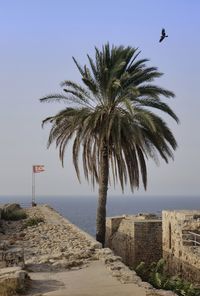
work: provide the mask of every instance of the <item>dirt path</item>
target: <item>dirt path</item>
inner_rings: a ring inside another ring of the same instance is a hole
[[[131,283],[127,284],[123,284],[111,275],[103,263],[99,261],[91,262],[89,266],[85,268],[77,270],[52,273],[47,272],[30,274],[33,281],[31,290],[26,296],[30,295],[34,295],[37,293],[42,293],[42,295],[55,296],[115,296],[145,296],[146,294],[145,289],[137,286],[136,284]]]

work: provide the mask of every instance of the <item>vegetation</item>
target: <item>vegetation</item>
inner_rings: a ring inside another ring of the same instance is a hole
[[[39,217],[32,217],[34,218],[29,218],[24,225],[24,228],[29,227],[36,226],[40,223],[43,223],[44,221],[44,219]]]
[[[1,218],[5,220],[11,221],[15,221],[25,219],[27,218],[27,215],[25,211],[21,209],[17,209],[19,210],[8,211],[10,210],[6,211],[4,211],[2,212],[2,216]]]
[[[41,98],[41,102],[64,102],[67,106],[55,115],[47,118],[43,121],[43,125],[47,123],[51,123],[51,128],[48,141],[48,148],[54,141],[59,149],[59,156],[63,165],[65,151],[70,140],[73,140],[73,161],[78,178],[80,182],[79,164],[78,160],[80,152],[82,153],[83,169],[86,179],[91,180],[92,184],[99,183],[99,192],[96,225],[96,239],[104,245],[105,237],[105,225],[108,182],[113,180],[114,186],[118,180],[123,192],[125,184],[129,181],[131,190],[138,189],[141,179],[145,190],[147,186],[147,174],[146,159],[151,158],[158,163],[158,155],[167,162],[173,156],[173,152],[177,147],[176,140],[166,123],[154,110],[164,112],[178,122],[178,118],[172,110],[162,99],[174,97],[174,93],[151,83],[163,75],[154,67],[146,67],[147,59],[137,59],[140,53],[136,48],[119,46],[110,47],[107,43],[101,50],[95,47],[95,58],[88,57],[89,66],[82,66],[73,58],[82,78],[83,85],[67,80],[61,83],[62,90],[61,94],[51,94],[45,97]]]
[[[164,272],[164,269],[165,261],[162,259],[157,262],[157,263],[153,262],[150,266],[146,266],[144,262],[142,262],[136,267],[136,271],[138,275],[142,278],[142,280],[146,281],[153,285],[156,288],[167,290],[171,290],[181,296],[199,296],[200,294],[200,289],[199,289],[195,287],[190,283],[184,280],[177,276],[172,276],[171,278],[168,274],[167,276]]]
[[[0,295],[3,296],[21,295],[24,295],[25,291],[29,286],[30,285],[29,276],[26,276],[25,281],[22,285],[22,281],[17,277],[13,277],[15,276],[11,277],[8,277],[6,280],[6,278],[2,281],[1,279],[0,288]]]
[[[5,296],[16,295],[16,286],[15,282],[14,284],[11,282],[7,282],[5,283],[1,283],[0,288],[0,294],[1,296]]]

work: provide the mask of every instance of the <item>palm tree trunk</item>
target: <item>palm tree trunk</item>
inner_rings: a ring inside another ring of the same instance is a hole
[[[101,151],[100,161],[99,172],[99,192],[98,203],[96,219],[96,240],[102,243],[103,248],[105,243],[106,223],[106,203],[107,199],[108,181],[109,172],[108,153],[108,149],[106,145],[104,145]]]

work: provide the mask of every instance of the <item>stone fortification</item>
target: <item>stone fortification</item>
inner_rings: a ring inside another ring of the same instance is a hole
[[[180,274],[183,278],[187,279],[192,282],[196,282],[200,284],[200,219],[200,211],[163,211],[162,215],[163,219],[163,256],[166,261],[167,265],[167,269],[171,275],[175,275]]]
[[[106,224],[106,246],[112,249],[114,253],[122,257],[124,263],[131,267],[135,267],[142,261],[148,264],[154,261],[158,261],[162,256],[162,222],[157,216],[149,214],[140,214],[136,216],[128,216],[112,217],[107,219]]]
[[[185,279],[195,283],[200,284],[200,211],[191,211],[182,210],[178,211],[162,211],[162,221],[148,215],[128,216],[112,217],[107,219],[106,226],[106,245],[113,250],[115,254],[122,257],[124,263],[129,266],[134,267],[138,265],[142,261],[148,264],[154,261],[158,261],[162,257],[165,259],[167,272],[172,275],[178,275]]]
[[[0,278],[0,296],[10,296],[15,291],[24,290],[28,283],[29,288],[26,295],[43,295],[44,289],[43,284],[39,276],[42,274],[49,274],[48,277],[56,278],[58,273],[66,273],[66,278],[69,270],[77,270],[83,268],[87,271],[87,267],[95,260],[96,262],[101,261],[114,277],[118,279],[121,283],[132,284],[138,286],[142,296],[145,290],[145,296],[176,295],[168,291],[156,290],[149,284],[144,282],[137,276],[135,272],[122,263],[121,257],[114,255],[112,251],[108,248],[102,249],[100,244],[92,237],[78,228],[60,215],[54,210],[47,206],[38,206],[31,208],[25,210],[29,218],[24,220],[12,222],[3,221],[2,227],[3,231],[0,234],[0,242],[4,241],[7,244],[17,248],[22,247],[24,250],[24,259],[25,267],[30,273],[29,274],[32,279],[30,281],[26,272],[22,271],[20,267],[9,267],[1,269]],[[37,225],[27,226],[27,219],[41,219]],[[113,223],[112,231],[117,230],[120,219],[117,224]],[[136,222],[145,223],[145,217],[140,217]],[[47,291],[51,291],[51,287],[47,287]],[[4,251],[7,251],[4,242],[4,247]],[[39,281],[41,284],[41,291],[39,285]]]

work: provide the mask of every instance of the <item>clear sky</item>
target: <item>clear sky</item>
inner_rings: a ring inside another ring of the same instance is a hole
[[[46,150],[49,128],[41,129],[41,120],[63,108],[62,104],[41,104],[38,98],[60,90],[59,83],[67,79],[79,81],[80,77],[72,60],[73,55],[83,64],[87,62],[86,53],[93,54],[95,46],[100,47],[108,41],[112,44],[138,47],[142,51],[140,57],[150,59],[149,65],[157,66],[164,76],[156,83],[175,92],[177,98],[166,100],[179,117],[182,124],[176,125],[170,118],[166,119],[177,139],[180,148],[174,153],[175,160],[166,165],[162,160],[158,168],[152,161],[148,161],[148,188],[145,194],[142,188],[134,194],[159,195],[199,195],[200,181],[200,131],[200,101],[199,94],[200,76],[199,72],[200,66],[200,0],[194,0],[129,0],[103,0],[99,1],[91,0],[16,0],[0,0],[0,155],[0,195],[31,195],[31,170],[33,164],[45,164],[46,173],[37,174],[36,178],[38,195],[91,195],[95,193],[82,176],[82,184],[78,183],[72,163],[70,148],[66,155],[65,166],[63,170],[58,158],[58,152],[53,145],[50,150]],[[170,36],[161,43],[158,42],[162,26]],[[108,194],[121,194],[120,187],[109,188]],[[128,185],[125,194],[130,194]]]

